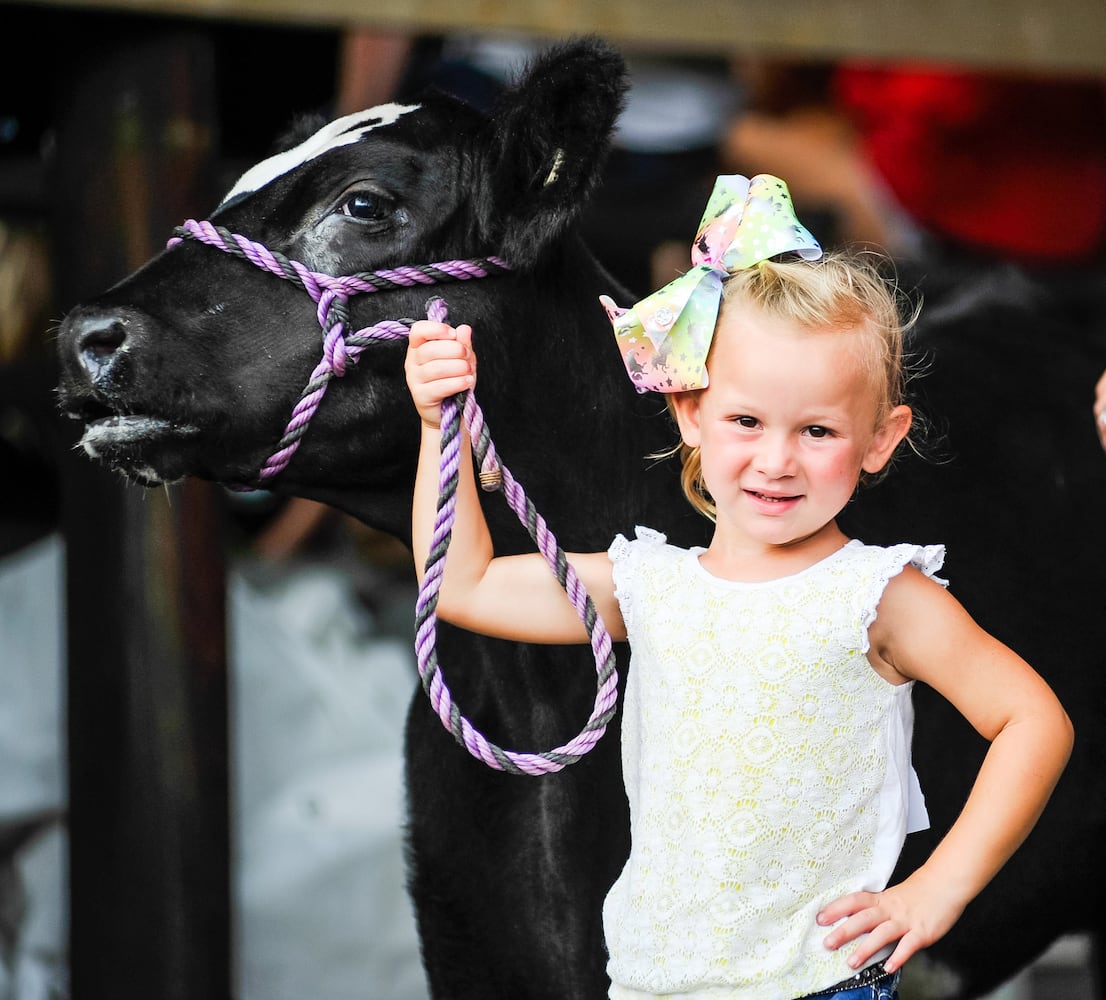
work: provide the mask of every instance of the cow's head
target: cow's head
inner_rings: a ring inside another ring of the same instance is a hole
[[[496,255],[510,263],[510,276],[354,296],[350,329],[361,329],[383,320],[425,317],[427,298],[440,291],[456,321],[473,322],[488,343],[506,326],[530,326],[531,348],[488,364],[509,382],[509,363],[538,363],[559,329],[605,323],[595,295],[610,284],[573,235],[574,223],[596,184],[626,85],[622,59],[603,43],[588,38],[552,48],[534,63],[488,117],[444,94],[432,94],[418,105],[387,105],[333,121],[244,173],[210,218],[212,222],[318,272],[343,276],[405,265]],[[313,300],[295,284],[200,242],[186,240],[171,246],[105,294],[72,310],[60,330],[61,407],[84,424],[83,445],[89,454],[144,485],[197,476],[219,482],[256,485],[322,352],[322,333]],[[402,381],[402,341],[367,348],[342,381],[334,381],[289,467],[279,476],[279,489],[336,501],[333,492],[378,490],[391,483],[406,492],[416,451],[416,420]]]

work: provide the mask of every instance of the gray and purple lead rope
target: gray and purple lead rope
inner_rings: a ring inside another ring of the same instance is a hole
[[[499,462],[482,412],[469,391],[443,401],[441,425],[441,460],[437,514],[416,607],[416,652],[423,686],[443,724],[470,753],[491,767],[513,773],[536,775],[561,770],[590,751],[602,736],[615,711],[618,681],[610,636],[591,599],[543,517],[538,513],[511,472]],[[597,691],[592,713],[582,730],[571,741],[546,752],[522,752],[503,749],[485,738],[458,710],[441,676],[436,653],[436,606],[455,513],[461,449],[460,418],[462,414],[481,472],[480,479],[486,489],[500,489],[569,598],[588,633],[597,669]],[[428,315],[431,320],[445,321],[445,303],[437,297],[429,302]]]
[[[468,391],[442,403],[442,458],[437,515],[425,572],[416,604],[416,651],[421,683],[442,723],[468,752],[490,767],[512,773],[535,775],[558,771],[582,758],[600,740],[616,709],[618,681],[610,636],[592,601],[546,523],[508,469],[499,462],[481,411]],[[436,651],[436,605],[456,508],[462,415],[482,471],[480,479],[486,489],[500,489],[569,597],[588,633],[597,668],[597,691],[592,714],[579,734],[567,743],[543,753],[506,750],[489,741],[461,714],[442,678]],[[371,341],[401,339],[409,334],[409,322],[385,321],[347,335],[349,297],[354,294],[490,276],[510,269],[500,257],[450,261],[337,277],[314,271],[256,242],[205,221],[188,220],[174,231],[169,247],[190,237],[247,261],[304,289],[318,306],[317,315],[323,334],[323,357],[311,375],[278,446],[258,475],[263,482],[286,468],[334,376],[341,377]],[[445,321],[445,302],[436,296],[428,304],[428,318]]]

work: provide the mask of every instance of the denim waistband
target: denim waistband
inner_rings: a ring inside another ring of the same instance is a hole
[[[802,996],[799,1000],[812,1000],[816,998],[823,1000],[893,1000],[897,995],[900,972],[889,973],[884,970],[882,963],[877,963],[864,969],[860,973],[823,990]]]

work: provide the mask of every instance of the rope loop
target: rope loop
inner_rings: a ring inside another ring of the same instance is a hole
[[[538,775],[558,771],[584,757],[603,735],[616,710],[618,678],[611,640],[600,615],[554,536],[510,472],[498,460],[483,415],[469,391],[443,401],[441,427],[441,461],[437,512],[423,578],[416,605],[416,652],[422,684],[441,722],[469,753],[492,768],[516,774]],[[565,744],[544,752],[522,752],[503,749],[483,736],[460,711],[442,677],[436,649],[437,631],[436,609],[456,508],[462,417],[468,429],[474,455],[480,464],[482,485],[487,475],[495,484],[484,488],[501,489],[508,503],[526,529],[573,604],[588,633],[596,665],[597,689],[592,713],[578,735]],[[428,309],[429,318],[444,322],[445,304],[436,298]]]

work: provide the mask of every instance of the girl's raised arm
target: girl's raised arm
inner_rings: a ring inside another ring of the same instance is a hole
[[[479,501],[468,437],[465,433],[460,458],[455,517],[438,598],[437,613],[444,619],[472,631],[518,641],[552,643],[588,642],[587,631],[541,553],[496,557]],[[475,385],[476,361],[468,325],[455,328],[430,321],[418,321],[412,326],[405,365],[409,390],[420,417],[422,429],[412,514],[412,544],[417,574],[422,581],[434,529],[438,496],[441,401]],[[611,565],[606,553],[570,554],[569,559],[594,602],[613,640],[625,639],[625,630],[614,593]]]

